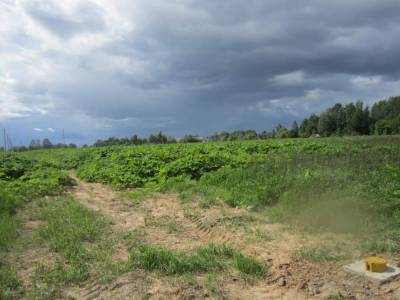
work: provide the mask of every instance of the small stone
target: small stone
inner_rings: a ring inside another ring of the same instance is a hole
[[[286,281],[282,276],[278,281],[278,285],[282,287],[286,286],[287,282]]]
[[[306,280],[305,282],[301,283],[300,282],[299,288],[302,289],[306,289],[308,284]]]

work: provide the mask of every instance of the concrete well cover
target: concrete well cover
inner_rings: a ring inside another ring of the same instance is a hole
[[[377,283],[381,284],[386,283],[395,279],[399,276],[400,276],[400,268],[390,265],[388,265],[387,270],[386,272],[377,273],[373,272],[366,271],[365,269],[365,265],[364,260],[361,260],[345,266],[344,268],[345,270],[357,275],[363,276],[368,279]]]

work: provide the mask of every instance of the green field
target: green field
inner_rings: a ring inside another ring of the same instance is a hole
[[[391,257],[400,252],[400,136],[381,136],[377,137],[361,137],[275,140],[156,145],[95,147],[76,149],[56,149],[0,154],[0,299],[26,298],[31,299],[45,299],[64,298],[65,287],[73,287],[94,277],[106,282],[133,270],[154,273],[158,276],[179,278],[180,284],[191,286],[193,280],[204,280],[203,287],[216,297],[221,296],[216,283],[229,269],[242,274],[244,282],[262,281],[271,266],[260,258],[241,252],[233,246],[208,244],[190,249],[169,249],[163,245],[156,245],[145,237],[145,232],[116,230],[120,237],[115,235],[107,217],[65,194],[77,184],[72,175],[87,183],[100,183],[113,189],[115,193],[136,207],[137,212],[145,211],[141,203],[162,194],[175,196],[185,209],[184,214],[188,220],[215,208],[246,210],[244,215],[219,218],[207,225],[211,228],[221,226],[233,232],[242,230],[245,238],[254,238],[258,242],[274,243],[277,238],[269,236],[253,224],[284,224],[291,232],[313,236],[329,233],[350,235],[357,245],[354,253],[317,246],[307,246],[292,250],[294,255],[314,264],[340,261],[370,253],[378,253]],[[28,248],[41,246],[57,257],[52,265],[38,263],[29,278],[21,278],[13,253],[23,253]],[[147,213],[146,225],[167,228],[171,234],[183,234],[184,230],[170,220],[159,220]],[[115,243],[123,243],[130,257],[126,260],[111,259]],[[31,231],[26,231],[26,225],[33,221],[41,223]],[[30,287],[25,284],[28,279]]]

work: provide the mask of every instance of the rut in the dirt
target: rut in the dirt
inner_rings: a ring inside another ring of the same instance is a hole
[[[115,192],[110,188],[97,183],[89,183],[81,181],[74,176],[77,183],[72,192],[72,196],[82,204],[94,210],[99,212],[111,220],[112,224],[113,230],[119,233],[131,231],[145,226],[145,220],[147,215],[157,218],[168,217],[173,216],[174,220],[184,228],[183,237],[176,240],[176,242],[182,241],[186,244],[191,241],[211,242],[222,243],[229,243],[232,239],[232,235],[227,232],[215,231],[212,226],[207,225],[207,216],[184,216],[182,204],[175,195],[155,194],[156,199],[148,199],[144,201],[142,209],[138,209],[131,201],[123,199]],[[168,241],[166,235],[159,231],[158,237],[150,234],[150,238],[168,246]],[[183,241],[187,237],[189,241]],[[152,232],[157,235],[157,231]],[[174,238],[171,235],[170,239]]]

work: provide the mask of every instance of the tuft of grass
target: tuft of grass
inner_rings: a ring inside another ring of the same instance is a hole
[[[237,229],[238,228],[247,228],[251,222],[255,221],[255,217],[251,214],[240,214],[242,215],[237,215],[225,216],[217,220],[216,222],[225,225],[226,228],[233,231]]]
[[[338,293],[334,295],[330,295],[327,299],[328,300],[344,300],[348,299],[344,296],[339,292],[340,293]]]
[[[8,300],[9,299],[14,299],[16,298],[16,294],[21,284],[21,282],[18,278],[16,272],[9,266],[0,260],[0,299]]]
[[[207,275],[204,281],[205,287],[212,292],[214,292],[215,293],[218,289],[219,285],[218,278],[217,274],[213,273],[211,273]]]
[[[190,254],[179,252],[175,252],[160,246],[153,246],[140,243],[131,248],[130,259],[132,266],[144,269],[150,271],[158,271],[170,275],[181,275],[191,273],[195,273],[216,272],[226,270],[231,266],[236,267],[243,275],[258,277],[265,276],[266,270],[264,266],[253,258],[246,256],[236,251],[224,244],[220,245],[214,244],[210,244],[204,247],[197,249],[194,253]]]
[[[153,197],[154,191],[154,189],[150,188],[137,188],[137,189],[129,191],[122,192],[121,195],[125,198],[130,200],[135,203],[138,203],[144,199]]]
[[[31,300],[38,300],[36,299],[45,300],[62,299],[62,293],[60,288],[59,287],[51,286],[48,285],[44,286],[34,285],[31,289],[26,292],[24,296],[25,296],[24,299]]]
[[[17,222],[14,216],[4,213],[5,214],[0,214],[0,250],[4,250],[5,249],[9,246],[10,242],[14,241],[17,236]]]
[[[91,264],[99,260],[105,260],[112,250],[112,246],[110,242],[107,243],[106,235],[110,233],[109,225],[106,220],[95,212],[84,207],[71,198],[64,197],[54,199],[41,203],[42,209],[41,219],[46,222],[39,229],[39,235],[48,245],[50,250],[62,254],[66,262],[59,261],[51,268],[39,266],[38,273],[46,283],[61,283],[65,284],[78,283],[88,279],[90,274]]]
[[[169,216],[165,216],[159,217],[157,218],[149,214],[145,217],[145,225],[148,226],[159,227],[163,227],[167,229],[169,234],[170,233],[181,234],[185,231],[184,230],[183,226],[174,219]]]
[[[301,258],[314,263],[322,263],[334,261],[339,261],[344,259],[347,257],[344,255],[339,253],[339,249],[333,249],[325,247],[306,247],[304,246],[297,250],[296,255]]]
[[[252,257],[244,256],[243,254],[237,253],[234,258],[234,263],[236,267],[239,271],[242,274],[246,276],[252,276],[257,277],[264,278],[266,274],[266,270],[265,266]]]
[[[175,221],[177,220],[172,220],[168,222],[167,223],[166,225],[169,233],[174,233],[178,235],[183,233],[184,231],[184,229],[182,225],[177,222]]]
[[[262,230],[258,228],[257,228],[254,233],[255,237],[261,240],[266,242],[274,240],[274,237]]]

